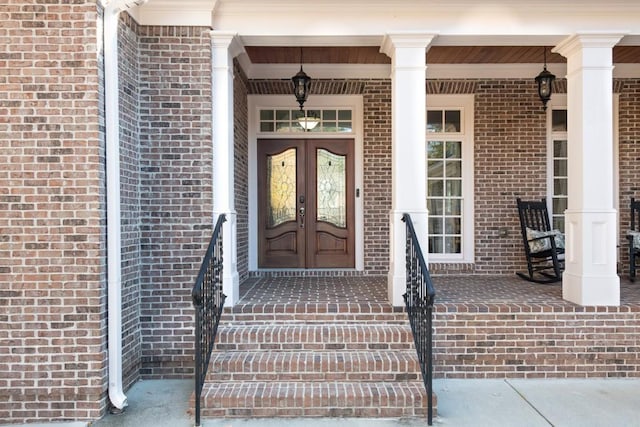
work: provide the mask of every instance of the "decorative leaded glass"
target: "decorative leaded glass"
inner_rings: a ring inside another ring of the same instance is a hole
[[[345,228],[346,224],[346,157],[341,155],[334,154],[324,149],[317,149],[317,220],[331,223],[338,227]]]
[[[289,221],[296,221],[296,148],[291,148],[283,152],[267,157],[267,226],[271,228]]]

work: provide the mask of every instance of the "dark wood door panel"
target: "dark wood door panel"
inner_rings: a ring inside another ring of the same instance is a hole
[[[258,161],[259,245],[258,264],[262,268],[355,268],[354,151],[353,140],[332,139],[300,140],[258,140]]]

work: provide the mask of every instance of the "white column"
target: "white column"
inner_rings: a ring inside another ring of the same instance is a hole
[[[390,302],[395,306],[404,306],[403,294],[406,292],[405,225],[402,221],[402,215],[407,212],[411,215],[421,246],[426,258],[427,246],[426,171],[426,51],[434,36],[433,34],[417,33],[395,33],[385,35],[381,50],[392,59],[392,208],[390,215],[390,269],[388,275],[388,293]]]
[[[227,297],[225,306],[233,306],[239,299],[239,277],[237,269],[237,214],[235,210],[234,175],[234,119],[233,80],[234,76],[233,63],[233,58],[242,52],[242,47],[239,43],[235,33],[219,31],[211,31],[212,45],[212,123],[213,131],[212,135],[213,157],[213,199],[214,215],[216,222],[219,214],[226,214],[226,221],[223,226],[223,291]]]
[[[566,263],[563,275],[563,298],[580,305],[597,306],[620,305],[620,290],[616,256],[617,220],[613,196],[614,171],[613,164],[614,147],[613,142],[613,129],[612,48],[623,36],[618,34],[580,34],[569,37],[553,49],[567,58],[568,156],[568,208],[565,213],[566,247]]]

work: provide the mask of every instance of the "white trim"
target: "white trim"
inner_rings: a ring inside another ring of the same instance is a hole
[[[461,133],[452,134],[442,133],[426,133],[426,140],[441,140],[462,140],[463,192],[463,208],[462,241],[463,253],[459,255],[429,253],[429,263],[473,263],[475,259],[475,234],[474,219],[475,215],[474,182],[475,178],[474,165],[475,161],[474,150],[474,121],[475,117],[474,104],[474,95],[457,95],[433,94],[426,97],[427,108],[450,108],[461,109],[463,118]],[[426,163],[426,151],[424,157]]]
[[[290,95],[248,95],[248,220],[249,224],[248,237],[249,242],[248,265],[249,271],[258,271],[258,225],[257,150],[257,140],[271,138],[284,139],[289,138],[296,139],[305,138],[308,134],[311,138],[318,139],[327,138],[331,139],[342,138],[354,139],[355,149],[354,163],[355,175],[355,188],[360,190],[360,195],[355,200],[355,270],[364,271],[364,215],[363,192],[364,163],[363,154],[363,99],[361,95],[312,95],[305,104],[305,108],[309,110],[326,108],[349,109],[353,111],[352,119],[353,133],[317,133],[309,134],[299,133],[283,134],[258,132],[259,126],[259,109],[282,108],[296,108],[294,94]]]

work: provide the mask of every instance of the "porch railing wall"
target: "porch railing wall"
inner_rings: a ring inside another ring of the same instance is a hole
[[[192,299],[195,311],[195,426],[200,427],[201,394],[215,340],[219,322],[223,310],[226,297],[223,292],[223,259],[222,236],[222,225],[226,220],[225,214],[221,214],[216,223],[213,234],[192,291]]]
[[[433,415],[432,368],[433,339],[432,334],[432,325],[433,307],[435,296],[435,291],[410,215],[405,213],[402,218],[406,225],[406,291],[404,298],[407,311],[410,322],[427,396],[428,425],[432,425]]]

